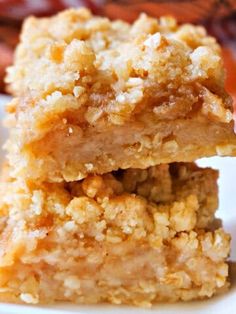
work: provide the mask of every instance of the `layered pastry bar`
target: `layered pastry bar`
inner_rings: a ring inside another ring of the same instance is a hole
[[[136,168],[146,168],[157,164],[181,161],[192,161],[203,156],[236,154],[236,136],[233,131],[232,109],[231,100],[224,90],[224,73],[220,49],[214,38],[208,36],[203,27],[188,25],[178,26],[173,18],[166,17],[158,20],[143,15],[131,25],[121,21],[110,21],[106,18],[92,16],[90,12],[84,9],[75,10],[71,9],[50,18],[28,18],[24,24],[20,43],[16,51],[15,64],[8,69],[7,81],[11,92],[17,97],[6,107],[9,113],[7,124],[12,127],[10,139],[6,145],[8,152],[8,159],[15,177],[22,176],[34,180],[57,182],[81,180],[90,173],[101,174],[119,169]]]
[[[125,170],[98,176],[90,176],[78,182],[66,183],[31,183],[10,177],[7,168],[2,178],[0,198],[1,225],[0,258],[0,301],[6,301],[31,303],[61,301],[69,301],[81,303],[93,303],[104,302],[133,304],[147,307],[158,301],[188,300],[208,297],[225,290],[228,286],[227,278],[228,268],[226,261],[229,251],[229,236],[221,229],[208,229],[208,223],[214,219],[214,212],[217,205],[217,189],[216,184],[217,172],[210,169],[200,169],[193,164],[173,164],[157,166],[144,170]]]

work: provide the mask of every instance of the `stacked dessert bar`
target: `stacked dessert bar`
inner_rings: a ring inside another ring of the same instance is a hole
[[[226,262],[230,246],[230,237],[215,222],[215,212],[218,206],[217,185],[218,171],[210,169],[200,169],[193,161],[204,156],[236,154],[236,138],[233,127],[231,98],[224,91],[224,72],[219,47],[214,38],[207,36],[204,28],[191,25],[178,26],[173,18],[165,17],[158,20],[143,15],[131,25],[119,20],[111,22],[106,18],[92,16],[86,9],[71,9],[50,18],[28,18],[24,24],[20,43],[15,54],[15,63],[8,71],[7,80],[13,99],[7,106],[6,124],[9,128],[9,138],[5,145],[7,156],[1,179],[1,192],[0,300],[5,301],[33,303],[59,301],[86,303],[112,302],[148,306],[158,301],[188,300],[209,297],[228,288],[228,266]]]

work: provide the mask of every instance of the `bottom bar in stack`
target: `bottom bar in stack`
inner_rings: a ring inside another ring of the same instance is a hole
[[[171,164],[153,167],[143,170],[131,169],[98,176],[90,176],[78,182],[70,183],[47,183],[39,185],[9,177],[9,172],[6,167],[2,176],[1,189],[1,215],[0,272],[0,300],[4,301],[34,303],[46,303],[60,300],[82,303],[95,303],[104,302],[132,304],[146,306],[159,301],[188,300],[209,297],[228,288],[228,267],[226,261],[229,252],[230,238],[222,229],[214,229],[214,213],[217,207],[217,171],[209,169],[200,169],[194,164]]]

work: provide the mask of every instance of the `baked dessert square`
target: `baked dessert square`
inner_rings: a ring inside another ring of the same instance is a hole
[[[32,183],[9,177],[9,167],[3,173],[0,188],[1,235],[0,248],[0,300],[5,302],[46,303],[57,301],[66,301],[82,303],[91,303],[108,302],[116,304],[131,304],[148,307],[153,303],[160,301],[190,300],[209,297],[228,288],[228,266],[226,261],[229,251],[230,237],[221,229],[210,229],[209,222],[214,219],[214,211],[217,204],[217,195],[216,186],[217,172],[210,169],[200,169],[193,164],[172,164],[153,167],[145,170],[134,169],[120,171],[102,175],[90,176],[78,182],[64,183]]]
[[[120,169],[135,168],[144,168],[163,163],[192,161],[203,156],[236,154],[236,136],[233,130],[232,105],[231,100],[224,90],[224,73],[220,49],[214,38],[207,35],[204,28],[187,24],[178,26],[173,18],[165,17],[158,20],[143,15],[131,25],[121,21],[110,21],[106,18],[92,16],[87,9],[70,9],[50,18],[38,18],[30,17],[24,24],[20,43],[17,49],[14,65],[8,69],[7,81],[10,91],[17,97],[6,107],[9,114],[7,123],[11,128],[11,138],[5,146],[8,151],[8,158],[14,176],[22,176],[28,179],[54,182],[79,180],[90,174],[101,174]]]

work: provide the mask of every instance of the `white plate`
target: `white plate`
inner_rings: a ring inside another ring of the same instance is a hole
[[[91,314],[142,314],[147,313],[176,314],[189,313],[193,314],[198,313],[207,313],[222,314],[235,313],[236,309],[236,270],[234,272],[231,289],[224,295],[200,302],[198,301],[185,303],[169,304],[161,304],[156,306],[149,310],[145,309],[139,309],[132,307],[111,306],[107,305],[89,306],[82,306],[67,304],[59,304],[48,306],[30,306],[6,304],[0,304],[0,314],[53,314],[57,313],[60,314],[64,313]],[[224,158],[215,157],[211,158],[205,158],[199,161],[198,164],[204,167],[209,166],[220,170],[219,189],[220,187],[220,206],[217,215],[219,217],[223,220],[224,225],[224,229],[228,231],[232,236],[232,244],[231,261],[236,262],[236,158]],[[6,97],[0,96],[0,117],[2,118],[4,114],[3,105],[7,100]],[[6,136],[6,132],[1,125],[0,128],[0,144],[2,144]],[[2,151],[0,157],[3,157]]]

